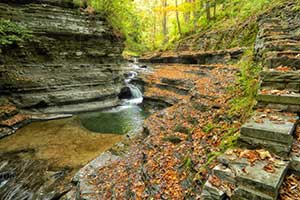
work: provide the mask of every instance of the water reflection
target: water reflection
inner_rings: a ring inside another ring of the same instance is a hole
[[[79,115],[82,125],[89,130],[94,132],[105,133],[125,134],[135,132],[142,128],[143,122],[148,115],[148,112],[144,111],[137,105],[122,105],[112,109],[100,112],[87,113]]]

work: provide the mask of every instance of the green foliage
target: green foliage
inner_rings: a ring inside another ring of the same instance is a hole
[[[180,168],[192,170],[193,166],[193,162],[191,157],[189,156],[188,156],[184,158],[183,163],[178,167]]]
[[[205,133],[209,133],[213,131],[213,129],[218,128],[218,126],[214,124],[208,124],[202,128],[202,131]]]
[[[213,161],[219,156],[223,153],[219,151],[212,151],[214,152],[210,152],[207,156],[208,160],[207,158],[207,161],[204,166],[207,167],[209,166],[210,163],[211,165],[212,161]]]
[[[172,135],[171,136],[167,136],[162,139],[165,141],[170,142],[174,144],[177,144],[181,142],[182,141],[178,136]]]
[[[178,0],[178,5],[176,8],[175,1],[167,0],[167,6],[163,5],[162,1],[138,0],[72,0],[76,6],[83,6],[83,2],[88,2],[94,9],[107,17],[115,29],[115,32],[123,35],[126,39],[125,46],[126,44],[125,55],[137,56],[143,52],[161,49],[159,50],[175,49],[177,41],[190,35],[197,33],[202,33],[208,31],[220,31],[229,29],[235,26],[239,26],[236,33],[230,33],[233,34],[229,36],[224,35],[224,40],[220,45],[223,49],[226,42],[226,48],[238,46],[247,46],[253,43],[257,30],[256,24],[251,22],[255,22],[255,17],[264,12],[271,7],[280,4],[283,0],[221,0],[211,1],[209,8],[211,14],[211,18],[207,18],[207,12],[206,1],[196,0],[189,3],[184,0]],[[167,35],[164,36],[162,23],[166,13],[167,29]],[[180,24],[181,32],[179,31],[178,24]],[[294,10],[298,10],[298,6],[295,6]],[[244,21],[248,25],[244,28]],[[178,12],[178,18],[175,17]]]
[[[178,132],[186,134],[190,134],[191,130],[188,128],[180,124],[179,124],[175,126],[174,131],[174,132]]]
[[[244,55],[238,64],[240,67],[240,72],[237,78],[238,85],[234,86],[232,89],[233,94],[240,94],[230,102],[232,107],[230,114],[239,116],[243,119],[248,118],[252,113],[252,109],[256,102],[255,100],[259,86],[259,74],[263,68],[258,64],[253,61],[253,49],[249,49]]]
[[[140,26],[141,28],[140,18],[137,16],[134,2],[131,0],[91,0],[87,2],[98,12],[102,14],[107,18],[114,28],[116,33],[126,38],[125,45],[126,45],[125,54],[129,54],[134,56],[138,55],[135,53],[137,52],[145,51],[144,47],[141,43],[141,39]],[[82,0],[74,0],[74,3],[82,7]]]
[[[199,123],[197,118],[192,116],[187,116],[187,121],[193,125],[197,125]]]
[[[221,143],[219,146],[221,152],[225,152],[228,149],[235,147],[237,144],[237,140],[239,136],[239,134],[238,129],[234,128],[229,128],[227,132],[226,132],[222,138]]]
[[[17,44],[31,37],[31,31],[24,27],[15,23],[10,21],[11,20],[0,19],[0,47],[13,44]]]

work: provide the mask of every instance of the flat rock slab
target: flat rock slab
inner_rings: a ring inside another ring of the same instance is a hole
[[[230,198],[233,200],[275,200],[277,199],[272,197],[257,191],[253,190],[250,189],[242,186],[239,186],[234,192],[232,197]]]
[[[300,105],[285,104],[277,103],[273,103],[260,101],[260,102],[257,103],[256,107],[259,108],[265,108],[274,109],[280,111],[281,111],[296,112],[294,113],[300,112]]]
[[[299,105],[298,106],[300,105],[300,95],[299,93],[293,94],[284,94],[280,95],[272,94],[265,94],[259,93],[257,96],[257,101],[260,102],[274,103],[279,104]]]
[[[201,194],[201,199],[206,200],[225,200],[226,196],[224,192],[218,188],[214,186],[208,181],[207,181],[204,186],[203,189],[202,196]]]
[[[97,195],[99,191],[97,189],[96,185],[92,184],[92,181],[96,176],[98,169],[118,160],[120,157],[115,155],[108,151],[103,153],[84,167],[77,172],[73,178],[73,182],[77,183],[76,191],[76,195],[80,195],[80,199],[85,200],[92,200],[97,199]],[[74,193],[74,191],[71,192]]]
[[[283,157],[287,157],[290,152],[292,145],[293,144],[286,144],[275,142],[269,140],[253,138],[254,137],[248,137],[241,135],[238,139],[239,146],[251,149],[256,148],[263,148],[267,149],[271,152]]]
[[[259,196],[269,197],[260,199],[276,199],[278,195],[279,189],[285,176],[289,166],[289,162],[288,162],[272,157],[272,159],[259,159],[253,162],[247,161],[249,160],[239,155],[234,153],[230,154],[225,154],[218,157],[219,162],[220,162],[232,170],[232,173],[235,174],[235,181],[237,186],[245,188],[246,192],[244,190],[239,192],[238,196],[247,199],[257,199],[255,198],[248,198],[249,192],[255,194],[260,194]],[[266,170],[271,168],[273,170]]]
[[[275,68],[281,66],[285,66],[294,67],[298,69],[300,68],[300,59],[297,57],[292,58],[287,56],[282,56],[280,57],[275,57],[267,58],[265,62],[265,66],[266,65],[270,68]],[[299,47],[300,43],[295,44],[297,45],[291,45],[286,47],[289,48],[289,49],[299,51],[300,49]],[[281,49],[285,49],[285,47],[284,45],[280,45],[279,47],[281,46]]]
[[[292,116],[277,114],[271,114],[273,113],[268,114],[257,112],[252,118],[241,127],[241,135],[246,137],[277,142],[283,144],[291,145],[293,138],[293,134],[295,130],[297,117],[293,115]]]
[[[222,164],[220,164],[216,166],[213,169],[213,175],[217,176],[220,179],[229,183],[234,184],[236,183],[235,179],[235,175],[233,171],[229,168]]]
[[[298,70],[293,70],[284,72],[276,70],[269,69],[269,70],[262,71],[260,75],[261,79],[261,87],[264,88],[268,88],[280,90],[288,90],[296,93],[300,93],[300,71]]]
[[[238,171],[236,180],[237,180],[238,185],[242,185],[246,187],[248,187],[254,190],[257,190],[276,199],[278,195],[279,188],[286,174],[289,164],[288,162],[278,161],[275,162],[277,163],[272,164],[274,171],[275,172],[267,172],[264,168],[268,163],[264,161],[258,161],[252,165],[250,164],[248,165],[240,171]]]

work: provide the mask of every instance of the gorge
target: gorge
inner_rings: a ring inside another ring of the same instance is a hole
[[[153,1],[141,0],[1,0],[0,5],[0,200],[78,200],[117,199],[258,200],[292,200],[300,198],[300,108],[299,82],[300,44],[300,0],[274,0],[233,1],[171,0]]]

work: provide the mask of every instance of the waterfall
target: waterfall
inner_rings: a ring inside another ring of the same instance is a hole
[[[143,99],[143,97],[142,93],[137,86],[136,86],[132,84],[128,83],[127,85],[130,89],[131,95],[132,93],[132,98],[127,100],[126,103],[133,104],[138,104],[142,103]]]
[[[127,74],[128,76],[125,80],[126,87],[127,86],[130,90],[130,92],[132,96],[130,99],[126,99],[123,101],[123,105],[134,105],[141,104],[143,101],[143,97],[142,93],[138,87],[130,83],[134,77],[135,78],[138,75],[137,72],[133,71],[131,71]]]

